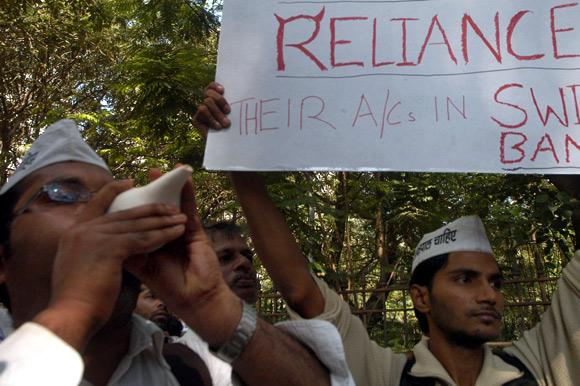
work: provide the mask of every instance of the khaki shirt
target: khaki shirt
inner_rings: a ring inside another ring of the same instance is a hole
[[[525,332],[523,338],[515,342],[512,347],[505,350],[522,361],[542,386],[580,386],[580,251],[577,251],[574,257],[564,270],[552,299],[552,304],[544,314],[540,323],[530,330]],[[347,362],[357,385],[362,386],[398,386],[407,359],[405,354],[395,353],[390,349],[381,347],[370,339],[362,321],[351,313],[349,305],[323,281],[315,278],[325,300],[325,310],[316,318],[329,321],[336,326],[343,340]],[[411,370],[411,375],[437,378],[439,385],[456,386],[445,369],[427,348],[427,338],[423,338],[412,350],[417,361]],[[477,380],[476,386],[488,386],[501,385],[522,375],[520,371],[492,354],[487,346],[482,370]],[[288,308],[291,319],[301,319],[297,313]]]

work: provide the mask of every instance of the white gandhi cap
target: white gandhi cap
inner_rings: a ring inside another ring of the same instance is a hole
[[[478,252],[493,253],[482,220],[475,215],[460,218],[434,231],[424,235],[417,245],[412,265],[412,271],[421,263],[433,257],[453,252]]]
[[[82,139],[75,121],[68,119],[63,119],[47,127],[45,131],[32,145],[19,166],[5,184],[0,191],[0,195],[5,194],[19,182],[32,173],[40,168],[61,162],[72,161],[76,161],[90,164],[98,166],[104,169],[110,173],[108,166],[86,142]]]

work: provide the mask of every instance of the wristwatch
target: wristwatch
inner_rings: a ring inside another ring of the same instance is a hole
[[[245,349],[256,331],[257,319],[257,315],[255,309],[250,305],[243,301],[242,302],[242,316],[230,340],[224,344],[218,349],[212,351],[217,357],[230,364],[238,358]]]

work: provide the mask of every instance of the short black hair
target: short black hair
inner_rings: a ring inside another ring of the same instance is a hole
[[[242,231],[241,227],[236,224],[235,222],[231,221],[219,221],[219,222],[208,224],[204,224],[204,230],[213,241],[214,234],[222,234],[228,238],[232,238],[238,235],[242,235]]]
[[[448,262],[449,254],[442,254],[430,258],[422,262],[417,266],[412,274],[409,284],[409,288],[414,284],[427,287],[430,294],[432,290],[433,281],[435,274],[446,266]],[[426,315],[414,308],[414,312],[418,320],[422,332],[425,334],[429,334],[429,328]]]

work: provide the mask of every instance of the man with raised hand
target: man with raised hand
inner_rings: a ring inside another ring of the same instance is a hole
[[[523,337],[499,355],[492,354],[485,342],[498,337],[504,301],[501,291],[502,276],[490,246],[481,220],[474,216],[461,218],[424,236],[416,248],[410,291],[424,336],[410,354],[398,354],[371,341],[361,320],[351,313],[349,305],[322,281],[310,274],[307,263],[281,214],[273,204],[260,177],[254,173],[231,172],[231,178],[252,233],[252,239],[257,253],[289,307],[291,319],[314,318],[330,321],[338,328],[344,343],[347,360],[356,383],[369,386],[406,385],[488,386],[493,385],[548,385],[571,386],[580,384],[580,252],[576,253],[563,272],[550,306],[538,325],[524,333]],[[196,115],[196,125],[202,130],[226,128],[231,124],[227,116],[231,109],[223,95],[225,89],[215,82],[205,89],[205,98]],[[579,176],[572,176],[557,184],[578,199]]]
[[[0,192],[2,222],[0,276],[7,289],[7,299],[17,330],[0,345],[0,384],[13,385],[127,385],[179,385],[161,356],[162,334],[155,326],[152,331],[132,317],[140,282],[126,271],[131,272],[157,293],[172,310],[201,336],[221,356],[232,363],[235,371],[247,385],[321,385],[330,383],[328,371],[310,351],[286,333],[265,323],[231,291],[223,280],[216,256],[204,232],[196,212],[193,188],[190,181],[183,187],[181,209],[157,203],[114,213],[106,212],[116,195],[132,186],[131,182],[114,180],[107,166],[81,138],[74,122],[66,119],[50,126],[32,146],[19,167]],[[348,381],[348,371],[337,367],[331,368],[333,381]],[[312,340],[314,346],[340,344],[327,335],[328,340]],[[295,327],[297,334],[310,332],[309,325]]]

